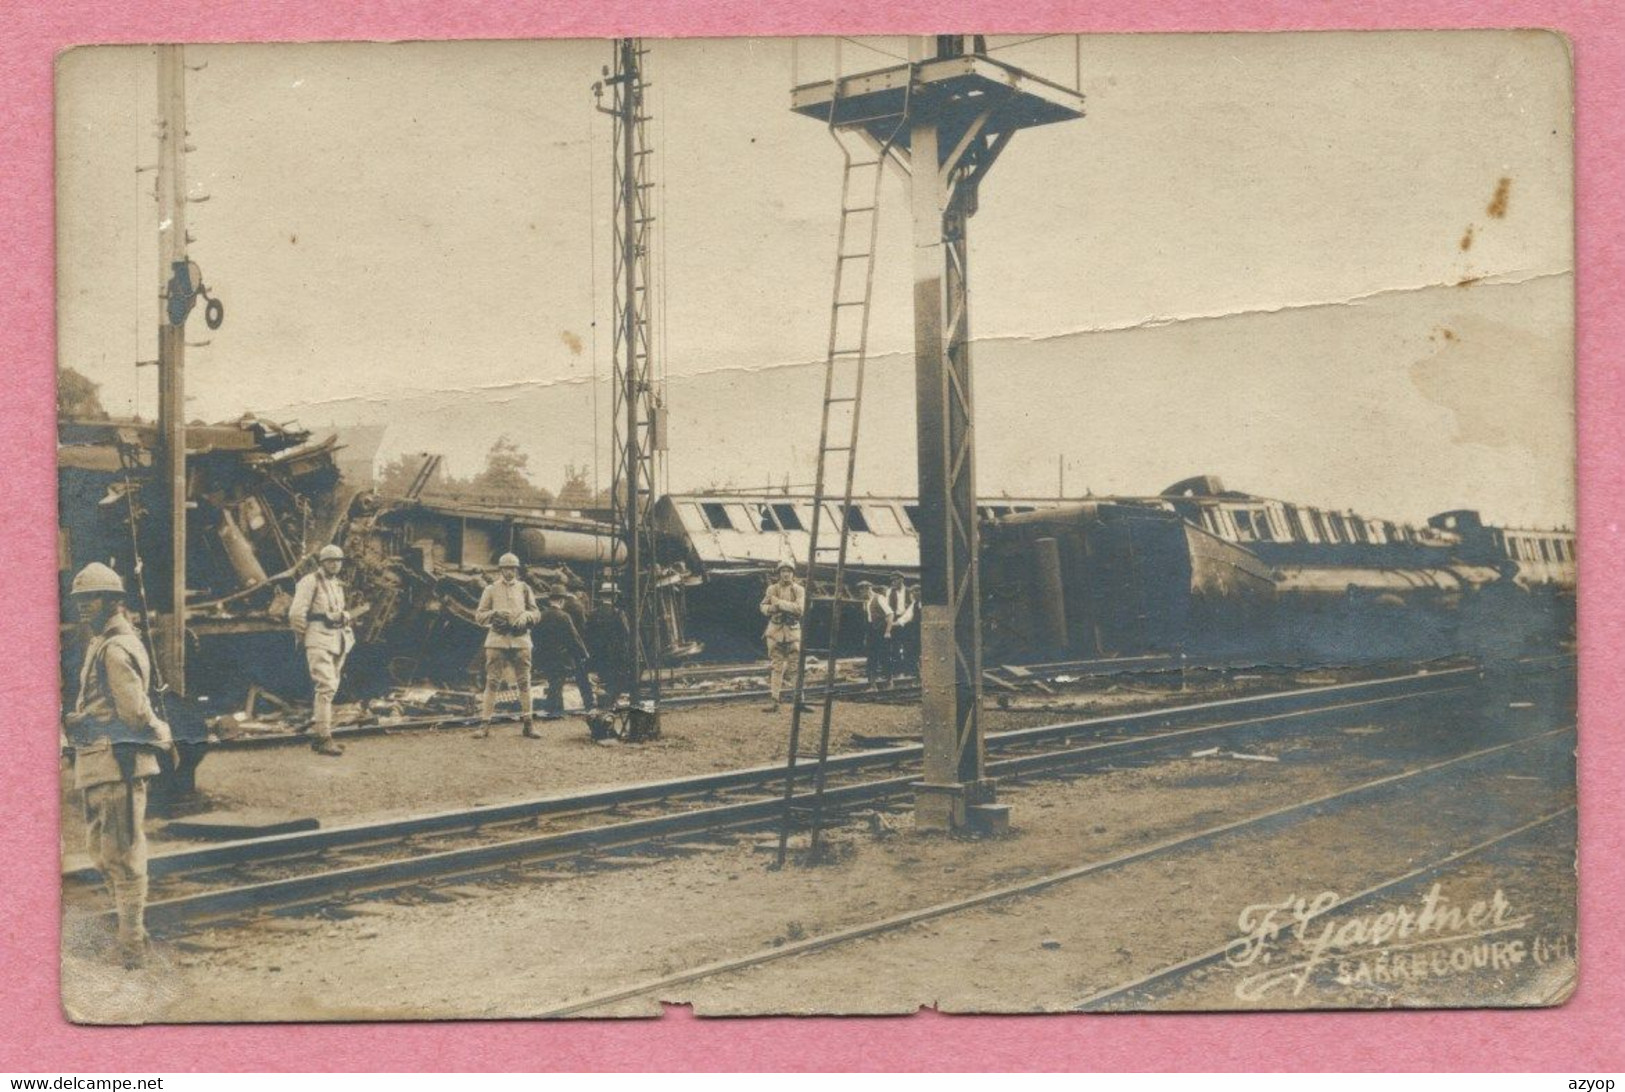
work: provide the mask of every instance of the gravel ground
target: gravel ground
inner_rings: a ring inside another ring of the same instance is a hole
[[[1004,789],[1018,828],[1007,838],[979,841],[915,834],[905,814],[859,816],[834,835],[841,848],[834,865],[770,871],[769,834],[688,840],[677,851],[601,857],[575,868],[535,870],[504,880],[422,891],[309,916],[201,932],[163,945],[144,972],[107,971],[104,936],[85,910],[71,910],[65,923],[64,1004],[74,1018],[98,1022],[523,1017],[605,990],[1053,872],[1389,773],[1573,716],[1562,698],[1538,695],[1533,709],[1417,709],[1406,715],[1341,722],[1290,735],[1260,733],[1244,747],[1278,762],[1173,755]],[[1231,940],[1241,907],[1290,895],[1355,890],[1513,824],[1510,818],[1572,802],[1573,778],[1566,748],[1549,746],[1470,777],[1448,777],[1259,836],[1236,836],[1198,853],[1168,855],[1031,896],[608,1007],[598,1014],[653,1015],[657,1000],[693,1002],[700,1012],[906,1012],[932,1003],[956,1012],[1072,1008],[1088,996]],[[650,779],[778,760],[785,723],[753,708],[721,707],[672,713],[662,742],[644,748],[591,746],[573,725],[532,744],[511,728],[483,742],[450,732],[362,740],[337,762],[294,750],[235,753],[205,780],[223,798],[276,779],[292,807],[319,807],[336,822],[573,788]],[[1560,823],[1441,878],[1454,899],[1490,898],[1494,887],[1554,945],[1573,932],[1573,829]],[[1561,998],[1573,964],[1541,963],[1545,979],[1522,973],[1491,981],[1473,971],[1404,989],[1316,987],[1290,996],[1276,988],[1255,1006],[1527,1003]],[[1131,1007],[1234,1007],[1235,978],[1211,974],[1167,981],[1127,1000]],[[918,713],[910,708],[844,706],[837,733],[909,732]],[[989,713],[992,729],[1056,719],[1053,713]],[[1371,913],[1420,895],[1398,889],[1371,903]]]

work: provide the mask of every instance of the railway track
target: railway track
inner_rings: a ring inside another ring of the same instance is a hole
[[[675,709],[769,700],[770,692],[764,687],[724,690],[692,685],[713,679],[766,674],[761,664],[727,664],[687,670],[683,675],[690,684],[668,685],[661,700],[662,707]],[[1165,655],[1112,659],[1080,659],[1028,665],[1019,670],[1026,675],[1046,682],[1059,676],[1164,675],[1171,671],[1203,669],[1194,661],[1181,665]],[[334,730],[335,739],[346,740],[389,735],[402,732],[472,728],[487,723],[480,715],[443,713],[434,715],[338,726]],[[834,692],[843,699],[892,703],[916,700],[920,694],[919,679],[910,679],[886,690],[871,691],[863,678],[837,682]],[[309,744],[311,736],[301,731],[279,731],[226,737],[209,744],[212,750],[249,750]],[[1016,685],[1000,677],[995,668],[986,672],[996,688],[1018,689]],[[518,712],[499,712],[489,724],[517,723],[520,719]],[[840,665],[852,671],[861,667],[861,659],[841,658]],[[563,714],[567,718],[580,718],[587,714],[578,710]]]
[[[301,833],[260,838],[154,855],[148,864],[153,885],[148,924],[160,933],[263,912],[289,912],[432,884],[450,884],[633,846],[762,827],[779,820],[784,770],[775,765]],[[1165,751],[1277,731],[1302,730],[1317,722],[1459,697],[1480,682],[1477,668],[1456,668],[1045,725],[989,735],[988,776],[1010,778],[1079,770]],[[881,805],[911,796],[922,748],[912,744],[835,756],[830,762],[826,803],[836,810]],[[69,887],[82,887],[98,879],[92,869],[64,874]]]
[[[533,1014],[540,1019],[589,1015],[617,1004],[696,982],[835,947],[929,921],[1015,899],[1177,853],[1202,849],[1217,839],[1230,834],[1260,832],[1347,805],[1371,795],[1401,789],[1413,790],[1428,780],[1462,776],[1473,764],[1504,760],[1524,749],[1572,739],[1576,727],[1571,724],[1367,780],[1355,785],[1186,833],[1123,853],[1013,884],[766,948],[610,989]],[[1342,909],[1431,874],[1574,813],[1573,804],[1514,825],[1468,847],[1441,856],[1372,885],[1328,909]],[[1083,998],[1078,1010],[1097,1010],[1156,982],[1222,960],[1235,942],[1230,936],[1218,947]]]

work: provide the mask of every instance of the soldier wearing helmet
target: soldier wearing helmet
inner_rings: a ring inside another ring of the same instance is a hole
[[[801,639],[801,623],[805,608],[805,592],[796,580],[794,564],[786,561],[777,565],[775,581],[768,586],[759,608],[768,621],[764,633],[770,665],[770,684],[771,703],[765,711],[779,712],[782,693],[799,654]]]
[[[346,606],[345,586],[338,578],[344,562],[344,553],[339,546],[330,543],[319,550],[317,569],[298,580],[289,614],[290,624],[304,649],[313,688],[313,749],[320,755],[337,756],[343,754],[343,747],[334,741],[332,734],[332,710],[334,698],[340,686],[344,663],[355,642],[351,615]]]
[[[74,577],[69,594],[91,636],[80,673],[76,706],[64,716],[63,748],[73,756],[75,785],[83,794],[89,850],[111,892],[117,912],[119,949],[125,966],[133,968],[144,962],[147,944],[144,915],[147,893],[147,850],[144,829],[148,779],[159,773],[158,754],[174,754],[170,728],[156,713],[150,698],[151,665],[145,646],[124,609],[124,589],[120,577],[106,565],[90,563]]]
[[[475,733],[476,738],[485,738],[489,733],[489,722],[494,715],[499,682],[506,682],[518,688],[523,721],[522,735],[528,738],[538,738],[535,730],[531,676],[532,668],[532,639],[529,631],[541,617],[533,588],[519,576],[519,559],[512,553],[505,553],[499,559],[497,580],[485,587],[475,613],[476,623],[487,628],[485,643],[485,684],[482,707],[483,724]]]

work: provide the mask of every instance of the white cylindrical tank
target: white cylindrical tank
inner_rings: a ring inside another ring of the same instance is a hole
[[[623,563],[625,552],[623,544],[610,536],[579,531],[526,528],[519,533],[518,540],[519,553],[527,564],[547,562],[573,562],[617,565]]]

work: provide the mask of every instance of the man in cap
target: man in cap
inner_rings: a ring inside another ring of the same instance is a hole
[[[335,742],[332,735],[333,700],[340,686],[344,662],[355,644],[351,613],[346,608],[345,585],[338,579],[345,559],[340,546],[329,544],[319,550],[317,569],[298,580],[289,614],[290,624],[304,649],[313,688],[313,749],[320,755],[337,756],[343,754],[343,747]]]
[[[761,614],[768,618],[764,634],[770,666],[770,692],[772,701],[765,711],[779,712],[781,696],[799,655],[801,640],[801,623],[805,608],[805,592],[795,578],[795,566],[787,561],[777,565],[775,582],[769,584],[759,607]]]
[[[604,705],[613,705],[619,694],[629,692],[630,686],[629,670],[631,657],[629,623],[617,604],[617,587],[610,582],[600,587],[596,604],[587,619],[587,630],[583,633],[589,649],[592,665],[604,690]]]
[[[159,773],[159,753],[175,754],[170,729],[154,709],[149,695],[151,666],[145,646],[125,610],[122,579],[106,565],[91,563],[75,576],[69,594],[91,637],[79,676],[78,696],[73,710],[65,715],[61,745],[73,757],[75,786],[83,795],[89,851],[109,888],[116,908],[119,950],[127,969],[144,963],[147,941],[144,918],[147,889],[147,849],[144,831],[148,779]]]
[[[906,644],[908,627],[912,624],[914,616],[903,575],[895,572],[883,597],[888,618],[885,634],[886,685],[890,687],[895,676],[905,673]]]
[[[519,561],[516,555],[506,552],[499,559],[497,580],[485,588],[475,613],[476,623],[487,628],[485,643],[485,683],[482,707],[483,724],[475,733],[476,738],[485,738],[489,733],[489,723],[495,711],[499,681],[508,681],[518,688],[522,715],[522,735],[528,738],[538,738],[534,725],[532,686],[532,641],[530,630],[542,617],[531,585],[519,578]]]
[[[572,674],[580,674],[580,666],[588,657],[588,650],[582,637],[564,607],[566,595],[562,587],[554,586],[547,595],[547,604],[536,623],[537,667],[547,680],[545,715],[551,719],[563,713],[563,686]],[[591,703],[590,690],[582,695],[584,703]]]
[[[565,586],[561,589],[563,593],[562,608],[570,618],[577,631],[585,641],[588,630],[588,615],[592,605],[584,584],[569,571],[565,570]],[[589,712],[593,710],[595,704],[594,693],[590,677],[588,658],[584,656],[575,660],[574,677],[578,690],[582,696],[584,709]]]
[[[860,581],[857,586],[862,600],[865,624],[866,677],[870,688],[878,687],[883,680],[889,683],[893,674],[893,661],[890,633],[894,620],[886,597],[881,588],[869,581]]]

